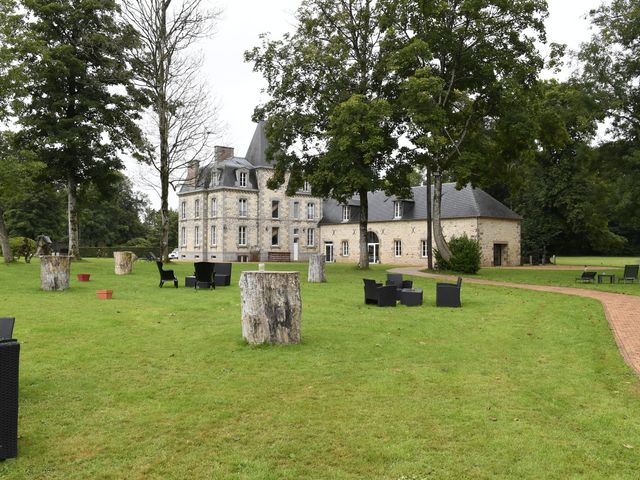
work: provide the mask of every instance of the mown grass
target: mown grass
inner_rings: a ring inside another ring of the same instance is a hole
[[[556,258],[556,265],[583,266],[612,267],[623,267],[628,264],[636,264],[640,263],[640,257],[596,257],[592,256],[572,257],[564,257],[560,256]]]
[[[197,293],[190,289],[158,288],[156,265],[137,262],[132,276],[115,277],[111,260],[94,260],[73,265],[73,273],[90,272],[91,283],[72,282],[72,289],[61,293],[39,292],[38,263],[0,266],[0,315],[17,316],[15,335],[22,343],[19,458],[0,463],[0,479],[260,479],[593,478],[637,478],[637,453],[640,448],[640,383],[620,357],[598,301],[574,297],[466,284],[463,288],[463,309],[436,309],[434,281],[415,277],[415,285],[424,289],[426,303],[421,307],[378,308],[362,304],[362,276],[384,279],[380,266],[365,274],[350,266],[328,265],[328,283],[306,285],[305,265],[277,265],[272,268],[301,270],[303,306],[302,345],[250,348],[241,340],[238,270],[256,266],[235,264],[231,286]],[[114,300],[98,301],[94,293],[97,288],[114,288]],[[173,266],[180,278],[192,272],[191,264]]]

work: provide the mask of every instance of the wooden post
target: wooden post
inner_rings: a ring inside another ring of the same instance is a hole
[[[317,283],[326,282],[325,271],[325,256],[322,254],[314,254],[309,257],[308,276],[308,282],[313,283]]]
[[[136,259],[137,261],[137,256],[133,252],[129,251],[117,251],[113,253],[115,260],[115,273],[118,275],[126,275],[132,273],[133,263]]]
[[[69,288],[70,280],[70,263],[71,257],[67,256],[41,256],[40,273],[40,286],[42,290],[49,291],[61,291]]]
[[[295,344],[300,342],[301,304],[299,272],[250,271],[246,271],[241,274],[239,285],[241,293],[242,331],[243,338],[250,344]]]

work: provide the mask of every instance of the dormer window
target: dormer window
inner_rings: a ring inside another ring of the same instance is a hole
[[[247,187],[247,183],[248,173],[246,172],[241,171],[240,173],[239,171],[238,183],[240,187]]]
[[[347,205],[343,205],[342,208],[342,219],[344,222],[348,222],[350,219],[350,207]]]
[[[309,192],[311,191],[311,187],[309,182],[307,181],[306,180],[303,184],[302,192]]]
[[[315,204],[313,203],[308,203],[307,206],[307,218],[308,220],[312,220],[315,219]]]
[[[402,218],[403,213],[402,202],[400,201],[394,201],[394,218],[397,219]]]

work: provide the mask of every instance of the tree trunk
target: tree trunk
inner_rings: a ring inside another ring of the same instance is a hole
[[[441,174],[440,172],[436,172],[434,176],[434,194],[433,217],[433,233],[437,249],[444,260],[449,261],[451,257],[451,252],[443,234],[441,220],[442,181]]]
[[[77,206],[77,182],[71,177],[69,177],[68,182],[68,231],[69,237],[68,242],[68,252],[70,256],[76,259],[80,259],[79,244],[79,226]]]
[[[431,173],[429,169],[427,169],[426,177],[426,181],[427,221],[427,268],[432,271],[433,267],[433,251],[432,247],[433,237],[432,233],[433,231],[432,200],[431,177]]]
[[[243,338],[251,345],[262,344],[295,344],[300,342],[300,327],[302,306],[300,292],[299,272],[270,272],[244,271],[241,275],[239,284],[241,295],[242,329]]]
[[[325,269],[325,256],[322,254],[314,254],[309,257],[308,276],[308,282],[313,283],[319,283],[326,282]]]
[[[120,275],[129,275],[132,271],[134,261],[138,258],[136,256],[133,252],[127,251],[117,251],[113,253],[115,260],[115,274]]]
[[[169,248],[168,244],[169,230],[169,210],[168,203],[170,176],[169,153],[169,129],[168,112],[169,108],[167,100],[167,84],[166,67],[164,59],[166,56],[164,49],[167,43],[167,10],[170,2],[163,2],[160,12],[159,24],[160,28],[157,56],[159,57],[157,78],[158,92],[156,104],[156,108],[158,116],[158,124],[160,159],[161,207],[161,257],[164,263],[169,262]]]
[[[61,291],[69,288],[70,272],[70,256],[42,256],[40,266],[40,286],[43,291]]]
[[[4,210],[0,206],[0,243],[2,250],[5,263],[11,263],[13,260],[13,253],[10,246],[8,233],[4,221]]]
[[[360,245],[359,268],[364,269],[369,269],[368,242],[367,243],[368,228],[368,192],[365,190],[359,190],[360,205],[359,228],[359,241]]]

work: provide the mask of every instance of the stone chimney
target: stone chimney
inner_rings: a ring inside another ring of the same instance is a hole
[[[196,186],[197,182],[199,167],[199,161],[194,160],[189,163],[187,170],[187,174],[185,184],[194,187]]]
[[[215,146],[214,148],[214,152],[215,160],[218,161],[223,161],[227,159],[232,158],[234,155],[234,148],[221,146]]]

